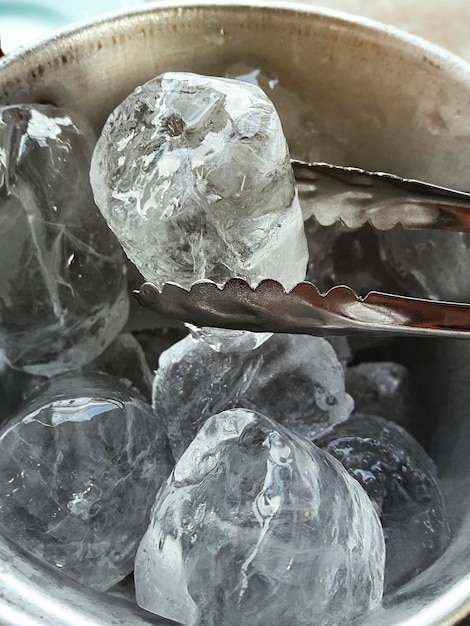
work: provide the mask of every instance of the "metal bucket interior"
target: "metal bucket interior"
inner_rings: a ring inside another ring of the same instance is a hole
[[[343,148],[343,163],[418,178],[442,185],[468,189],[467,172],[470,159],[470,70],[464,62],[423,41],[368,21],[277,1],[218,5],[186,3],[176,7],[169,3],[79,26],[4,58],[0,64],[0,98],[3,104],[22,102],[49,102],[86,114],[98,131],[111,109],[137,85],[162,72],[173,69],[223,75],[228,67],[238,61],[275,75],[283,85],[313,107],[315,125],[321,135],[336,137]],[[470,455],[466,452],[470,446],[470,341],[401,339],[395,347],[411,368],[420,407],[416,419],[427,447],[438,466],[453,531],[451,547],[431,567],[396,592],[383,607],[359,622],[364,626],[454,624],[470,610]],[[163,624],[167,622],[140,610],[130,601],[86,590],[33,560],[0,538],[0,625],[92,626]]]

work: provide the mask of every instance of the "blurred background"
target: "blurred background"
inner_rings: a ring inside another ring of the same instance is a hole
[[[330,0],[323,1],[306,0],[296,0],[303,4],[310,4],[363,16],[389,24],[425,38],[444,47],[470,61],[470,41],[468,24],[470,24],[470,2],[466,0]],[[96,16],[111,11],[131,7],[137,7],[146,4],[146,0],[82,0],[78,2],[64,2],[64,0],[0,0],[0,35],[1,47],[6,54],[17,46],[26,45],[35,39],[43,37],[56,29],[76,21]]]

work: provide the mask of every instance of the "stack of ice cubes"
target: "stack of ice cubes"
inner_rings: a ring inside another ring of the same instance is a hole
[[[449,530],[433,464],[418,444],[399,428],[372,414],[364,419],[353,412],[355,393],[365,413],[396,393],[398,383],[383,391],[385,377],[405,378],[398,365],[386,364],[378,371],[350,369],[346,385],[343,366],[350,352],[343,350],[340,361],[330,342],[314,337],[218,331],[197,328],[162,353],[153,379],[142,347],[131,333],[120,333],[128,314],[122,251],[95,208],[86,176],[94,139],[87,123],[51,106],[18,105],[0,111],[0,242],[0,403],[0,414],[5,420],[0,430],[0,530],[28,551],[83,584],[104,592],[135,570],[137,602],[147,610],[189,626],[322,625],[348,623],[381,603],[384,579],[399,584],[428,565],[449,541]],[[170,280],[188,288],[195,280],[210,279],[220,284],[237,275],[255,286],[264,278],[274,278],[288,290],[304,279],[308,260],[306,239],[286,142],[276,110],[260,88],[234,80],[169,72],[136,89],[109,117],[92,157],[91,180],[96,202],[125,251],[144,276],[159,287]],[[398,572],[396,557],[388,552],[394,544],[414,557]],[[403,490],[404,472],[414,480]],[[398,492],[403,497],[390,504],[387,499]],[[413,543],[426,544],[425,549],[413,551]],[[397,508],[404,507],[397,524]]]
[[[89,163],[96,138],[87,121],[51,105],[28,105],[11,105],[0,110],[0,361],[34,374],[45,376],[79,368],[90,361],[107,347],[126,323],[128,312],[128,298],[124,258],[120,247],[94,204],[88,177]]]

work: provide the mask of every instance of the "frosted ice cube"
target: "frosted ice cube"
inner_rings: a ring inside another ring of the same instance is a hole
[[[380,522],[364,490],[352,480],[335,459],[266,417],[243,409],[234,409],[209,418],[177,464],[166,485],[157,497],[149,526],[136,554],[135,577],[137,602],[143,608],[186,625],[229,626],[310,626],[314,623],[328,626],[349,623],[354,617],[381,603],[385,549]]]
[[[221,284],[231,277],[242,277],[254,286],[264,278],[274,278],[288,290],[304,279],[308,258],[301,211],[298,200],[286,141],[274,106],[260,88],[235,80],[202,76],[188,73],[166,73],[137,88],[109,117],[94,152],[91,170],[91,180],[97,204],[128,255],[146,279],[160,286],[170,280],[188,288],[197,279],[211,279]]]
[[[386,543],[385,589],[388,593],[426,568],[443,553],[450,540],[450,529],[444,504],[437,480],[437,471],[431,459],[420,445],[404,429],[393,423],[378,417],[354,414],[346,421],[333,427],[330,431],[320,436],[315,443],[337,458],[368,493],[381,519]]]
[[[82,376],[69,374],[54,379],[43,387],[35,398],[23,406],[0,430],[0,531],[24,549],[61,570],[65,574],[85,585],[101,591],[108,589],[131,572],[136,548],[146,528],[150,508],[158,489],[170,472],[171,461],[163,428],[144,401],[140,397],[111,377],[97,374]]]
[[[0,108],[0,348],[11,365],[34,374],[48,375],[79,368],[105,349],[126,322],[128,311],[128,299],[123,252],[94,204],[88,178],[88,170],[95,137],[85,120],[76,121],[66,112],[53,106],[24,104]]]
[[[161,355],[153,386],[153,405],[158,416],[164,421],[174,456],[179,458],[209,415],[236,406],[244,406],[266,414],[279,421],[299,434],[311,438],[335,423],[347,418],[353,407],[353,401],[345,391],[343,370],[330,344],[322,338],[298,335],[275,334],[256,349],[252,349],[241,338],[239,351],[215,352],[203,341],[187,337],[168,349]]]

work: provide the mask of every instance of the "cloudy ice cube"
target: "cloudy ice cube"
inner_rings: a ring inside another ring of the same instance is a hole
[[[177,464],[167,483],[156,499],[149,526],[136,554],[135,577],[137,602],[143,608],[186,625],[222,626],[286,626],[337,626],[379,604],[382,596],[384,556],[384,542],[379,520],[364,490],[352,480],[335,459],[266,417],[243,409],[235,409],[210,417]]]
[[[231,79],[216,78],[187,73],[166,73],[137,88],[108,118],[94,153],[91,170],[91,181],[97,204],[128,255],[146,279],[160,286],[169,280],[188,288],[197,279],[211,279],[221,284],[231,277],[241,277],[254,286],[264,278],[276,279],[288,290],[304,279],[308,260],[307,244],[287,146],[279,118],[271,102],[259,87]]]
[[[87,123],[82,119],[78,126],[68,113],[51,105],[11,105],[0,110],[0,348],[9,364],[35,374],[51,376],[62,371],[80,368],[105,349],[126,322],[128,311],[128,299],[123,255],[119,245],[94,204],[88,177],[88,170],[95,138]]]
[[[153,386],[153,407],[165,424],[174,456],[178,460],[206,419],[215,413],[237,406],[243,406],[264,413],[302,435],[311,438],[335,423],[347,418],[353,407],[353,401],[345,391],[343,370],[331,345],[322,338],[298,335],[275,334],[255,349],[241,337],[238,352],[234,346],[231,352],[216,352],[203,341],[188,336],[161,354]]]
[[[400,225],[391,230],[379,233],[381,257],[386,267],[407,294],[413,296],[440,300],[470,302],[470,274],[468,270],[470,255],[470,234],[431,230],[407,231]]]
[[[346,421],[333,427],[330,431],[317,438],[315,443],[338,459],[369,495],[381,519],[386,543],[385,590],[390,591],[409,580],[427,567],[442,554],[450,540],[450,529],[444,504],[437,480],[437,471],[431,459],[420,445],[401,427],[379,417],[355,414]]]
[[[107,590],[132,571],[135,551],[147,525],[149,512],[157,491],[171,471],[171,459],[162,427],[148,406],[140,397],[111,377],[98,374],[83,376],[70,374],[53,379],[42,388],[37,396],[21,408],[0,430],[0,531],[36,557],[54,566],[68,576],[99,591]]]

